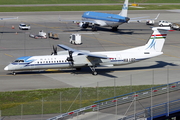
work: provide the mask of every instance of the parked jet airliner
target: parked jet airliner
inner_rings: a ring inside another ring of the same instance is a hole
[[[84,14],[82,16],[82,20],[69,20],[75,23],[78,23],[79,27],[84,28],[92,27],[92,31],[96,31],[97,29],[97,27],[112,27],[113,30],[117,30],[118,26],[124,23],[126,23],[131,19],[127,17],[128,5],[128,0],[125,0],[124,4],[122,8],[122,11],[118,14],[111,14],[107,13],[95,12],[90,11],[84,12]],[[61,20],[60,18],[60,21],[68,21],[66,20]]]
[[[113,31],[117,31],[119,25],[130,22],[135,21],[139,22],[146,19],[143,18],[149,17],[148,16],[133,18],[131,18],[127,17],[128,9],[128,0],[125,0],[124,5],[123,3],[122,11],[118,14],[113,14],[98,12],[94,12],[90,11],[84,12],[82,16],[82,20],[66,20],[58,19],[61,21],[69,21],[75,23],[77,23],[79,27],[86,29],[86,28],[91,27],[92,29],[92,31],[97,31],[97,27],[111,27]]]
[[[13,71],[13,74],[15,74],[15,71],[36,70],[54,69],[69,68],[74,68],[79,69],[83,67],[90,67],[93,75],[97,75],[97,73],[95,69],[95,67],[108,66],[116,66],[128,64],[144,60],[163,54],[162,50],[165,40],[167,33],[170,29],[170,27],[156,27],[152,28],[153,32],[148,41],[144,46],[141,46],[133,48],[120,51],[113,51],[93,52],[81,50],[77,50],[64,45],[59,44],[58,46],[67,51],[61,51],[57,52],[57,50],[53,47],[54,51],[53,55],[35,56],[26,56],[18,58],[16,60],[5,67],[4,70],[9,71]]]

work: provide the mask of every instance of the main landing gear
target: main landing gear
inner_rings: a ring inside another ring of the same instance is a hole
[[[92,31],[97,31],[97,27],[94,25],[92,25]]]
[[[112,27],[112,31],[117,31],[118,30],[118,26],[114,27]]]
[[[97,73],[94,66],[91,66],[90,69],[92,70],[92,74],[95,75],[99,74]]]

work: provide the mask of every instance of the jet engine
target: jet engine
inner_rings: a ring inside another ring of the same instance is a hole
[[[80,22],[79,25],[79,27],[83,28],[87,28],[88,26],[89,25],[82,22]]]

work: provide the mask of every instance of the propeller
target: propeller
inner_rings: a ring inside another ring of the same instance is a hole
[[[74,51],[68,51],[69,54],[69,58],[68,56],[66,60],[70,63],[71,66],[73,66],[74,62],[73,64],[74,61],[72,56],[73,52]]]
[[[57,55],[57,48],[56,46],[55,48],[53,44],[53,52],[52,51],[51,55]]]

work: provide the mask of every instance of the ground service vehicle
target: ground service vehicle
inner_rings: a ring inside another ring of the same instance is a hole
[[[47,37],[45,32],[42,31],[44,30],[41,30],[38,35],[36,35],[30,34],[29,37],[37,39],[42,38],[46,39]]]
[[[154,25],[155,21],[154,23],[154,20],[147,20],[146,23],[146,25]]]
[[[151,19],[146,20],[146,25],[154,25],[155,24],[155,20],[157,20],[160,14],[160,13],[155,17],[157,18]]]
[[[73,44],[78,45],[82,44],[81,39],[81,35],[79,34],[73,34],[71,35],[70,36],[70,43]]]
[[[48,35],[49,38],[55,39],[59,39],[58,34],[57,33],[49,32]]]

